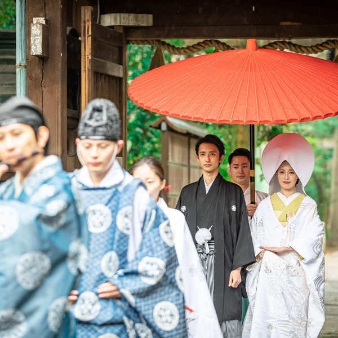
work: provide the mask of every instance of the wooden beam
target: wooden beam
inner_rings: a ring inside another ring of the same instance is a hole
[[[100,24],[103,26],[152,26],[153,24],[153,16],[150,14],[145,14],[123,13],[111,13],[109,14],[105,14],[100,16]]]
[[[122,78],[123,76],[123,66],[118,64],[117,64],[107,61],[95,58],[94,57],[91,61],[91,66],[93,70],[93,71],[104,74],[110,75],[116,77]]]
[[[43,80],[43,74],[44,60],[30,55],[31,45],[30,47],[31,25],[34,17],[46,17],[45,4],[45,0],[26,0],[26,32],[27,36],[26,40],[27,42],[26,46],[27,56],[27,95],[43,112],[43,90],[42,86]]]
[[[167,179],[166,183],[168,186],[173,183],[170,180],[171,176],[169,172],[169,167],[168,163],[169,159],[168,157],[169,153],[169,132],[167,131],[162,131],[161,134],[161,162],[163,166],[164,173],[164,177]],[[168,189],[162,191],[164,199],[168,204],[168,197],[169,193]]]
[[[334,38],[338,37],[338,24],[330,24],[328,25],[256,25],[212,26],[179,26],[157,27],[126,27],[126,36],[127,40],[159,39],[163,40],[168,39],[244,39],[250,38],[263,39],[284,39],[307,38],[319,38],[321,37]]]
[[[222,0],[170,0],[172,1],[145,0],[141,1],[137,0],[119,1],[101,0],[101,14],[112,13],[135,13],[140,14],[145,13],[153,15],[153,20],[154,26],[170,27],[179,26],[207,26],[230,25],[277,25],[281,22],[296,22],[306,24],[313,24],[317,25],[324,24],[335,24],[337,20],[338,2],[331,0],[322,0],[318,2],[309,1],[305,3],[299,0],[294,1],[264,0],[247,1],[247,0],[226,1]]]
[[[123,67],[123,76],[121,80],[121,110],[120,114],[122,121],[122,139],[126,142],[122,150],[123,163],[123,167],[127,170],[127,159],[128,155],[127,150],[128,128],[128,107],[127,103],[128,99],[128,92],[127,94],[128,88],[128,46],[127,41],[125,37],[125,30],[122,26],[122,40],[123,42],[121,60],[120,60]]]
[[[16,84],[12,85],[4,85],[0,84],[0,96],[6,95],[10,96],[14,96],[16,93]]]
[[[0,74],[1,80],[0,85],[13,84],[15,87],[16,78],[15,73],[7,73],[3,74]],[[1,66],[0,69],[1,71]]]
[[[109,43],[118,47],[121,47],[123,44],[121,34],[113,29],[108,29],[97,23],[93,22],[92,27],[92,34],[95,39],[100,39],[106,42],[109,41]]]
[[[93,9],[89,6],[81,7],[81,15],[82,19],[81,32],[81,37],[82,41],[81,48],[81,111],[83,112],[86,106],[93,96],[93,90],[94,92],[93,83],[93,73],[90,67],[90,60],[92,56],[92,48],[91,50],[92,42],[92,13]]]
[[[13,49],[2,49],[1,47],[0,51],[1,55],[0,53],[0,60],[3,59],[7,59],[16,60],[15,50],[15,46]]]
[[[15,78],[15,65],[13,64],[0,64],[0,72],[2,77],[5,74],[13,74]]]
[[[50,151],[61,157],[64,167],[67,161],[67,48],[66,44],[67,34],[65,22],[66,22],[66,14],[64,9],[66,8],[66,0],[59,0],[53,1],[45,0],[46,17],[53,26],[49,31],[49,39],[53,42],[50,46],[49,54],[49,58],[45,61],[43,79],[43,107],[46,120],[51,132],[50,137]]]

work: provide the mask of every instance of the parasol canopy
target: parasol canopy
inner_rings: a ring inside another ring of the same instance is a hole
[[[250,124],[250,149],[251,153],[250,176],[251,202],[254,203],[254,164],[255,160],[254,151],[254,124],[281,124],[293,122],[302,122],[336,116],[338,112],[338,64],[333,62],[299,54],[274,50],[257,48],[256,40],[248,39],[246,48],[215,53],[191,58],[166,65],[147,72],[132,81],[128,90],[129,97],[138,105],[150,111],[181,119],[222,124]]]
[[[338,64],[333,62],[299,54],[274,50],[257,48],[256,40],[250,39],[247,43],[247,48],[215,53],[191,58],[163,66],[150,71],[133,80],[128,89],[128,93],[132,101],[147,110],[181,119],[226,124],[279,124],[293,122],[305,122],[334,116],[338,114]]]

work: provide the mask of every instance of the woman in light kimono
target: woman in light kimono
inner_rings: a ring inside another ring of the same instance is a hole
[[[248,268],[249,272],[247,278],[247,291],[250,303],[243,330],[243,337],[301,337],[314,338],[318,337],[324,323],[324,256],[322,248],[324,232],[323,224],[318,216],[316,202],[304,193],[304,188],[311,176],[314,165],[314,156],[310,145],[302,136],[292,133],[279,135],[269,142],[262,154],[262,163],[264,175],[269,185],[269,197],[260,203],[251,222],[251,228],[257,263]]]
[[[132,175],[144,182],[149,193],[164,212],[169,219],[174,238],[175,247],[180,266],[182,283],[181,286],[184,292],[186,308],[186,315],[189,337],[212,337],[214,338],[223,337],[221,332],[216,313],[200,263],[191,235],[183,214],[179,211],[175,209],[169,208],[163,198],[159,197],[161,191],[164,187],[166,183],[164,176],[164,171],[161,163],[154,158],[149,156],[141,159],[134,164],[131,170]]]

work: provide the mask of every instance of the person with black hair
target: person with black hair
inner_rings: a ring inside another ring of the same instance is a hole
[[[318,338],[325,321],[324,295],[325,281],[325,258],[323,250],[323,239],[325,235],[324,225],[318,214],[317,204],[304,190],[311,177],[315,163],[315,157],[311,145],[304,137],[296,133],[287,133],[278,135],[268,142],[262,153],[262,168],[266,181],[269,185],[269,197],[265,199],[259,204],[250,224],[255,253],[257,262],[248,268],[246,289],[250,303],[244,323],[242,337],[249,338],[264,337],[268,338],[281,337]]]
[[[223,335],[228,338],[241,337],[241,329],[242,295],[245,295],[245,268],[255,261],[254,251],[248,221],[247,209],[242,191],[238,185],[224,180],[219,171],[219,166],[224,159],[225,153],[223,142],[217,136],[209,134],[198,140],[195,148],[196,156],[202,170],[202,176],[198,181],[183,187],[176,208],[184,214],[188,225],[195,242],[196,246],[213,300]]]
[[[237,148],[229,155],[228,160],[229,167],[228,168],[228,172],[233,182],[239,185],[243,192],[249,218],[249,223],[256,210],[259,203],[269,195],[261,191],[255,190],[255,203],[251,203],[250,186],[250,162],[251,156],[250,151],[244,148]],[[248,298],[242,298],[242,322],[244,322],[245,316],[249,305]]]
[[[72,290],[69,299],[74,304],[72,310],[76,321],[75,326],[75,337],[187,337],[183,292],[180,290],[179,267],[173,240],[173,236],[168,219],[147,192],[142,182],[134,178],[120,166],[116,157],[124,146],[124,142],[121,138],[121,123],[119,111],[113,102],[102,98],[96,98],[88,103],[80,119],[76,141],[79,160],[83,166],[80,170],[76,171],[73,178],[87,217],[88,257],[87,265],[76,290]]]
[[[250,198],[250,151],[244,148],[237,148],[229,155],[228,160],[229,165],[228,172],[233,182],[239,185],[242,189],[247,207],[248,212],[248,216],[251,218],[256,210],[258,203],[268,196],[268,194],[261,191],[255,190],[255,204],[251,203]]]
[[[139,179],[145,184],[150,195],[165,213],[169,219],[171,228],[173,233],[174,244],[177,255],[180,268],[177,277],[181,280],[180,284],[184,293],[186,315],[186,320],[189,338],[202,338],[209,337],[218,338],[223,337],[219,325],[214,307],[202,270],[199,258],[197,254],[193,240],[184,216],[181,212],[168,206],[160,194],[166,183],[163,166],[158,160],[151,156],[146,156],[135,162],[131,168],[130,172],[134,177]]]
[[[10,169],[15,175],[0,185],[0,337],[44,338],[53,337],[59,332],[67,303],[67,297],[73,286],[78,270],[78,259],[81,246],[80,237],[81,223],[69,176],[62,168],[61,160],[55,155],[45,156],[49,133],[40,110],[26,97],[13,97],[0,106],[0,177]]]

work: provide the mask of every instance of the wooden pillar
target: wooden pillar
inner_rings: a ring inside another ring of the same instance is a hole
[[[123,67],[123,76],[121,80],[121,88],[122,86],[121,95],[121,105],[122,133],[122,138],[125,142],[125,145],[122,150],[123,167],[127,169],[127,150],[128,128],[128,112],[127,114],[128,106],[127,104],[128,100],[128,70],[128,47],[126,38],[125,29],[123,28],[121,32],[122,34],[122,41],[123,45],[122,46],[121,63]]]
[[[66,21],[66,0],[27,0],[26,14],[27,32],[27,96],[40,107],[50,131],[49,148],[49,153],[60,156],[65,166],[67,159],[67,59],[66,36],[67,38]],[[31,45],[31,24],[36,17],[41,17],[47,19],[49,27],[49,48],[47,57],[39,57],[30,55]]]
[[[168,166],[169,158],[169,146],[170,148],[169,139],[169,133],[167,130],[167,126],[164,121],[163,125],[164,123],[163,130],[161,125],[161,129],[162,129],[161,135],[161,146],[162,144],[161,151],[161,161],[164,171],[164,176],[166,180],[166,185],[168,186],[172,184],[171,179],[171,177],[169,173],[169,164]],[[165,199],[166,203],[169,203],[168,198],[169,192],[169,188],[167,189],[162,191],[163,198]]]

